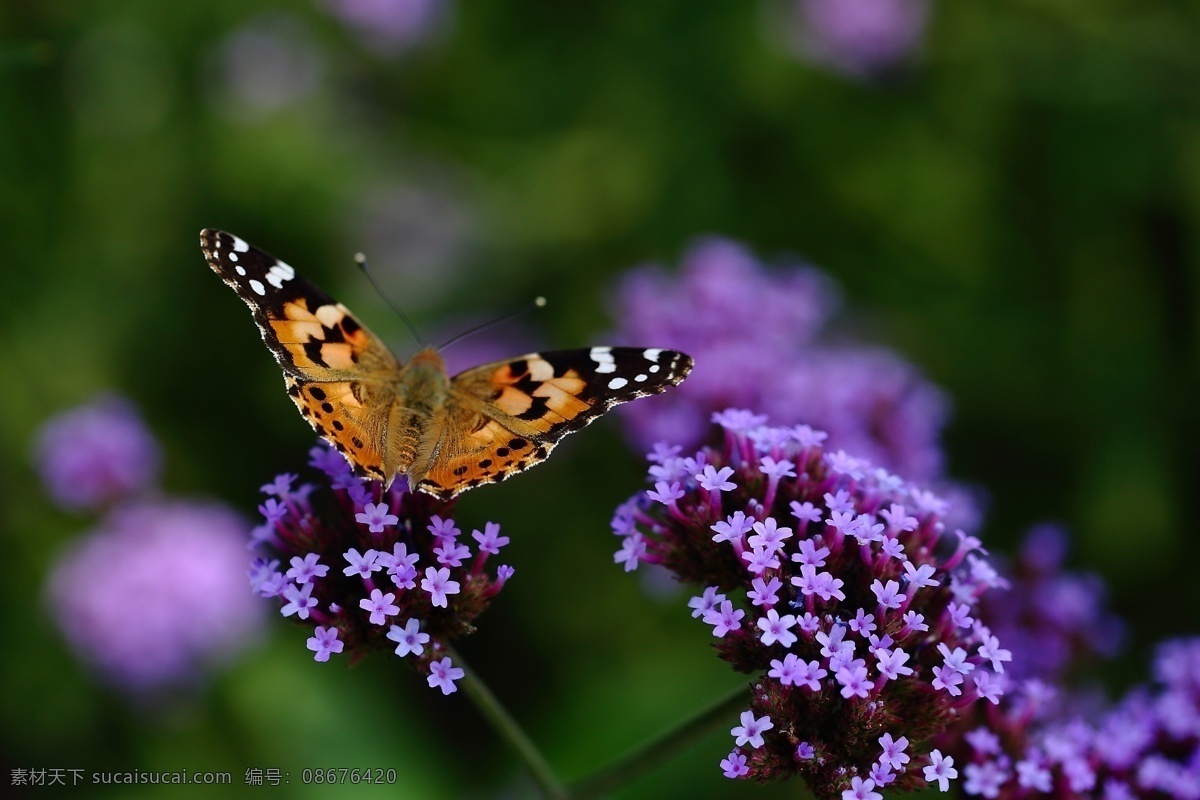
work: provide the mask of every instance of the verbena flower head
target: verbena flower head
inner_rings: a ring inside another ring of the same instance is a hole
[[[259,604],[244,590],[245,521],[222,506],[181,501],[129,505],[113,511],[95,531],[73,543],[52,568],[47,587],[48,606],[69,644],[80,658],[97,669],[102,677],[122,688],[139,694],[193,683],[209,669],[235,656],[257,631],[262,617]]]
[[[1100,575],[1064,570],[1069,537],[1061,527],[1044,523],[1030,530],[1011,565],[1005,565],[1004,572],[1013,584],[1012,592],[985,596],[979,616],[1014,654],[1010,678],[1014,680],[1037,678],[1051,684],[1058,682],[1074,667],[1096,658],[1109,658],[1115,655],[1124,639],[1124,623],[1107,608],[1107,587]]]
[[[615,558],[629,571],[644,563],[662,564],[682,580],[704,589],[691,600],[692,616],[709,627],[717,653],[737,670],[754,675],[747,709],[732,732],[734,749],[721,764],[726,775],[761,780],[801,776],[821,798],[869,795],[877,787],[910,789],[925,785],[928,766],[938,780],[949,779],[951,764],[929,750],[929,741],[977,701],[996,703],[1003,694],[1008,651],[973,615],[980,596],[1004,583],[979,550],[978,540],[944,527],[945,501],[859,458],[825,448],[826,435],[807,426],[768,427],[764,416],[732,410],[716,414],[724,445],[682,456],[679,448],[660,445],[651,456],[649,489],[619,507],[612,524],[623,543]]]
[[[800,53],[814,61],[851,77],[870,78],[889,72],[908,61],[921,44],[929,16],[929,0],[793,0],[795,43]]]
[[[325,70],[321,47],[302,19],[286,14],[269,12],[254,17],[222,38],[216,46],[210,58],[211,79],[209,91],[217,111],[231,122],[242,125],[253,125],[290,108],[301,106],[315,94],[321,85]]]
[[[368,46],[380,53],[389,54],[403,51],[423,42],[435,34],[445,25],[452,9],[451,0],[323,0],[322,5],[352,31]]]
[[[1200,637],[1169,641],[1159,647],[1155,663],[1155,685],[1134,689],[1119,704],[1088,720],[1062,711],[1064,704],[1053,704],[1052,693],[1042,681],[1029,680],[1003,701],[1000,709],[981,718],[979,726],[958,732],[957,743],[948,738],[942,743],[959,754],[966,794],[1006,800],[1032,797],[1063,798],[1089,797],[1116,800],[1127,798],[1194,800],[1200,796]]]
[[[725,239],[706,239],[695,244],[684,257],[678,277],[654,266],[630,270],[619,284],[612,307],[619,328],[615,338],[629,342],[654,341],[692,353],[696,364],[687,382],[661,397],[651,398],[618,411],[640,447],[664,440],[691,447],[699,444],[710,431],[710,414],[731,407],[756,408],[778,424],[808,423],[827,431],[840,447],[919,481],[938,476],[942,465],[939,435],[948,413],[948,403],[941,391],[926,381],[915,367],[885,348],[823,343],[819,334],[838,303],[832,280],[811,267],[792,265],[771,271],[740,245]]]
[[[509,542],[494,522],[466,535],[452,520],[453,504],[410,491],[402,477],[386,492],[380,482],[357,479],[341,455],[322,443],[312,449],[310,463],[322,476],[316,484],[296,484],[296,475],[284,474],[263,487],[262,524],[253,532],[254,545],[265,553],[251,562],[250,579],[254,592],[277,603],[280,613],[313,629],[307,645],[317,661],[328,661],[333,654],[358,659],[373,649],[409,659],[418,670],[429,675],[430,686],[449,694],[463,673],[445,655],[449,641],[474,631],[472,624],[514,572],[503,564],[488,572],[501,548]]]
[[[151,487],[157,479],[161,458],[158,444],[143,422],[136,408],[126,399],[113,395],[104,395],[87,404],[53,417],[44,424],[36,440],[34,458],[47,491],[59,506],[69,509],[92,509],[120,501]]]

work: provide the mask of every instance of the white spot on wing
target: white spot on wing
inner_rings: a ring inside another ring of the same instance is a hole
[[[249,245],[243,240],[236,236],[231,235],[234,250],[238,252],[247,252],[249,249]]]
[[[608,388],[614,390],[620,389],[626,386],[628,382],[624,377],[615,377],[609,381]]]
[[[239,265],[239,266],[234,267],[238,275],[243,277],[247,274],[245,269]]]
[[[635,376],[635,381],[640,382],[644,382],[649,377],[645,374],[639,374]]]
[[[263,284],[259,281],[255,279],[251,279],[249,282],[251,289],[259,295],[264,296],[266,292]]]
[[[657,362],[658,358],[662,351],[662,349],[656,348],[649,348],[643,351],[643,355],[648,361]]]
[[[238,260],[238,256],[236,252],[231,252],[228,256],[229,260],[233,262],[237,262]]]
[[[649,372],[654,373],[656,373],[660,371],[660,366],[656,364],[654,365],[653,365],[649,368]]]
[[[604,347],[598,346],[590,349],[589,357],[598,364],[596,368],[597,373],[605,374],[610,373],[615,371],[615,361],[611,353],[611,347]]]
[[[283,282],[292,279],[295,274],[294,269],[288,265],[282,262],[277,262],[268,271],[266,278],[269,283],[276,288],[282,288]]]

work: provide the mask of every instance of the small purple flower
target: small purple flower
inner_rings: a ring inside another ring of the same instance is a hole
[[[889,732],[879,738],[878,742],[882,750],[879,760],[889,766],[894,770],[904,770],[904,765],[910,761],[910,757],[905,751],[909,743],[905,736],[895,740]]]
[[[470,549],[465,545],[460,545],[456,543],[448,543],[448,544],[434,548],[434,553],[439,563],[445,566],[454,567],[458,567],[462,565],[462,561],[470,557]]]
[[[715,492],[730,491],[736,489],[736,485],[728,480],[735,470],[726,466],[719,471],[711,465],[706,465],[703,472],[694,476],[704,490]]]
[[[923,773],[926,782],[931,783],[936,782],[940,791],[945,792],[949,790],[949,781],[958,777],[958,772],[954,767],[954,758],[947,756],[943,756],[941,752],[935,749],[929,754],[930,764],[924,767]]]
[[[310,583],[316,578],[324,577],[329,572],[329,567],[319,563],[319,555],[315,553],[308,553],[302,558],[296,555],[290,559],[291,568],[286,573],[286,578],[300,584]]]
[[[694,597],[688,602],[688,606],[693,609],[692,618],[702,617],[707,612],[716,607],[725,600],[725,596],[719,593],[716,586],[712,586],[705,589],[704,593],[700,596]]]
[[[455,682],[465,677],[465,671],[457,667],[453,667],[449,656],[430,663],[430,674],[426,680],[431,688],[439,688],[445,696],[457,691]]]
[[[501,548],[508,544],[510,540],[509,537],[499,535],[500,527],[498,524],[489,522],[485,524],[485,529],[482,534],[478,530],[472,531],[472,536],[478,543],[479,552],[494,555],[498,555]]]
[[[771,668],[768,672],[768,676],[776,679],[784,686],[797,685],[801,683],[800,677],[804,669],[804,664],[794,653],[787,653],[782,661],[777,659],[771,661]]]
[[[721,602],[720,606],[706,611],[703,615],[704,622],[714,626],[713,635],[719,638],[724,636],[730,632],[741,628],[741,620],[746,614],[742,609],[735,609],[731,601],[726,600]]]
[[[344,559],[350,564],[342,570],[347,577],[356,574],[364,578],[369,578],[373,572],[381,568],[377,562],[378,552],[373,549],[367,549],[365,553],[360,554],[357,548],[351,548],[343,554]]]
[[[320,662],[328,662],[330,654],[343,652],[344,644],[338,638],[339,632],[337,628],[332,626],[328,627],[317,626],[314,631],[314,636],[309,638],[306,643],[309,650],[314,651],[314,660]]]
[[[297,479],[296,475],[289,473],[284,473],[279,475],[270,483],[263,485],[259,490],[265,494],[273,495],[282,499],[286,499],[291,492],[291,483]]]
[[[650,499],[668,506],[672,505],[674,501],[684,496],[685,492],[682,490],[678,481],[674,481],[669,483],[665,481],[660,481],[655,484],[655,490],[647,490],[646,496]]]
[[[748,774],[749,770],[746,765],[747,757],[735,750],[719,763],[725,777],[733,779],[739,778]]]
[[[382,533],[385,527],[396,525],[399,521],[399,516],[390,513],[389,507],[384,503],[366,503],[363,512],[355,515],[356,522],[367,525],[371,533]]]
[[[791,647],[797,640],[797,636],[789,630],[795,625],[796,619],[794,615],[785,615],[781,617],[776,610],[770,608],[765,616],[758,620],[757,626],[761,632],[760,639],[763,645],[770,646],[777,643],[784,648]]]
[[[410,654],[421,655],[424,651],[424,645],[429,642],[430,638],[429,634],[420,631],[420,621],[414,618],[408,620],[403,628],[397,625],[392,625],[386,637],[397,643],[394,653],[402,657]]]
[[[436,539],[442,542],[455,540],[461,533],[452,518],[443,518],[435,514],[430,519],[428,529],[431,535]]]
[[[308,619],[310,615],[310,610],[318,604],[317,598],[312,597],[313,584],[307,583],[302,585],[289,584],[284,587],[282,594],[288,602],[281,608],[281,612],[284,617],[295,615],[302,620]]]
[[[398,615],[400,607],[394,604],[395,594],[391,593],[384,594],[380,589],[374,589],[369,598],[362,599],[359,604],[360,608],[369,612],[369,620],[372,625],[387,625],[386,617]]]
[[[437,569],[430,567],[426,569],[425,575],[420,584],[422,589],[430,594],[433,606],[444,608],[448,607],[448,595],[457,594],[460,590],[459,582],[450,580],[450,568]]]
[[[622,546],[614,555],[614,562],[623,564],[626,572],[634,571],[646,552],[646,542],[640,533],[635,532],[623,539]]]
[[[763,734],[774,727],[770,717],[766,716],[756,719],[752,711],[746,711],[741,713],[740,720],[741,724],[730,731],[735,738],[735,744],[739,747],[748,744],[753,748],[760,748],[764,745]]]
[[[264,517],[266,525],[270,526],[284,517],[288,514],[287,506],[270,497],[265,503],[258,506],[258,510]]]
[[[157,479],[161,458],[158,444],[143,422],[135,406],[123,397],[103,394],[88,404],[60,414],[48,420],[38,434],[34,450],[34,460],[47,491],[58,505],[69,510],[94,509],[123,500],[152,487]]]
[[[752,529],[755,521],[753,517],[747,516],[743,511],[736,511],[725,520],[719,521],[710,527],[716,534],[711,538],[716,542],[740,540],[742,536]]]
[[[752,587],[747,594],[748,599],[755,605],[768,607],[780,601],[777,592],[782,588],[782,583],[778,578],[772,577],[766,582],[760,577],[756,577],[751,581]],[[715,587],[711,588],[715,591]]]
[[[868,779],[864,779],[856,776],[851,779],[851,788],[844,790],[841,796],[842,800],[882,800],[882,794],[874,791],[876,785],[874,780]]]

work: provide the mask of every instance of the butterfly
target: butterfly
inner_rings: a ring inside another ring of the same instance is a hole
[[[423,348],[404,364],[346,308],[286,264],[229,233],[207,229],[200,232],[201,247],[208,264],[250,308],[263,339],[283,371],[288,394],[314,429],[343,454],[358,475],[390,483],[403,473],[411,487],[446,500],[476,486],[500,481],[543,461],[564,436],[587,425],[615,405],[663,391],[682,382],[693,365],[690,356],[663,348],[596,347],[535,353],[477,366],[449,378],[442,358],[433,347]]]

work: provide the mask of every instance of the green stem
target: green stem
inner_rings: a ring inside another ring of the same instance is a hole
[[[631,751],[597,773],[572,787],[569,797],[573,800],[585,800],[605,795],[627,784],[636,778],[661,766],[715,731],[727,725],[737,712],[745,709],[748,703],[748,691],[746,685],[741,685],[706,708]]]
[[[455,665],[464,670],[465,674],[458,684],[500,736],[518,756],[545,797],[560,800],[567,797],[567,792],[535,745],[486,685],[466,663],[459,653],[448,647],[447,652]]]

